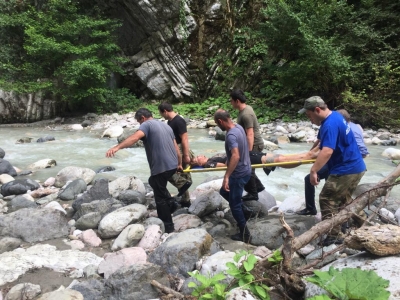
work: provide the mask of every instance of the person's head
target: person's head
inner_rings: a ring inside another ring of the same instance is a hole
[[[230,101],[233,108],[238,109],[241,104],[246,103],[246,96],[245,96],[243,91],[239,89],[234,89],[236,90],[232,90],[230,94]]]
[[[5,154],[5,152],[1,147],[0,149],[0,159],[4,158]]]
[[[149,110],[145,108],[140,108],[136,111],[135,115],[135,119],[141,124],[147,119],[150,118],[154,117],[153,116],[150,110]]]
[[[232,122],[230,118],[230,115],[228,111],[222,109],[218,109],[215,113],[214,116],[214,120],[217,125],[220,129],[224,131],[228,129],[227,125]]]
[[[167,102],[162,102],[164,103],[159,104],[158,109],[160,113],[162,113],[166,111],[167,112],[172,112],[173,110],[173,108],[172,104],[171,104]]]
[[[198,166],[203,167],[206,163],[208,160],[209,159],[205,156],[203,155],[199,155],[192,158],[190,163],[191,167],[196,167]]]
[[[337,110],[338,114],[339,113],[343,116],[347,123],[349,123],[351,119],[351,117],[349,113],[348,114],[347,110],[343,109]]]
[[[315,125],[320,125],[321,123],[325,118],[327,114],[324,112],[328,112],[329,110],[326,104],[322,98],[318,96],[315,96],[308,98],[305,101],[304,106],[300,111],[299,109],[298,113],[301,114],[305,113],[312,123],[317,124]]]

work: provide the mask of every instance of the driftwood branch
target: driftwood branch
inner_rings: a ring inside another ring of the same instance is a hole
[[[386,177],[382,180],[372,189],[360,195],[333,217],[327,220],[322,221],[301,235],[292,240],[292,252],[296,251],[308,244],[315,239],[328,232],[334,227],[342,224],[367,206],[381,196],[385,196],[390,189],[395,185],[400,183],[395,181],[400,175],[400,164]],[[268,257],[267,257],[257,263],[258,267],[262,268],[268,265]]]
[[[177,297],[173,299],[184,299],[185,297],[184,295],[180,293],[175,291],[172,289],[165,286],[161,284],[155,280],[152,280],[150,284],[157,288],[161,290],[162,292],[166,294],[170,294],[174,296],[175,297]]]

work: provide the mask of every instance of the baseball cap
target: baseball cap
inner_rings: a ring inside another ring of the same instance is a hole
[[[321,97],[317,96],[313,96],[311,97],[306,99],[304,105],[304,107],[297,112],[300,114],[302,114],[306,112],[306,110],[312,110],[317,107],[321,107],[321,106],[325,105],[325,104],[324,100]]]

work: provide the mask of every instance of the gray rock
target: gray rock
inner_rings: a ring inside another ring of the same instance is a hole
[[[72,286],[71,289],[75,290],[81,293],[83,296],[85,300],[94,300],[105,299],[104,294],[105,289],[104,282],[103,280],[97,280],[91,279],[93,280],[83,281],[78,283]]]
[[[6,215],[0,215],[0,236],[6,236],[19,238],[27,242],[37,242],[67,236],[69,232],[68,221],[67,217],[61,212],[57,210],[24,208]]]
[[[163,221],[161,219],[153,217],[151,217],[144,220],[143,225],[146,231],[148,227],[152,225],[158,225],[163,233],[165,232],[165,229]]]
[[[172,235],[162,244],[158,247],[149,256],[148,261],[161,266],[169,273],[174,275],[179,274],[184,277],[188,277],[187,272],[193,271],[195,268],[196,262],[204,255],[210,252],[213,241],[212,237],[203,229],[190,229],[183,232]]]
[[[97,173],[95,174],[101,173],[115,171],[115,168],[111,166],[106,166],[98,168],[95,172]]]
[[[28,137],[24,137],[22,138],[17,140],[16,143],[17,144],[27,143],[31,143],[31,142],[33,138]]]
[[[189,213],[193,214],[199,217],[201,217],[209,214],[220,208],[222,204],[222,199],[223,199],[219,193],[213,190],[210,190],[206,192],[199,195],[193,202],[189,208]]]
[[[110,199],[102,200],[96,200],[89,203],[84,203],[80,206],[78,210],[73,217],[76,220],[89,213],[97,212],[101,214],[102,217],[111,212],[122,207],[122,206],[121,202],[112,198],[108,198]]]
[[[27,199],[23,196],[19,195],[21,196],[17,196],[11,200],[8,204],[9,210],[9,212],[13,212],[23,208],[37,208],[37,204],[34,202]]]
[[[93,212],[86,214],[81,217],[76,221],[75,226],[78,229],[82,230],[91,229],[95,229],[97,228],[100,221],[101,221],[102,215],[98,212]]]
[[[81,124],[82,128],[83,126],[84,128],[92,125],[92,121],[88,120],[84,120]]]
[[[155,299],[159,297],[159,292],[149,283],[154,279],[163,285],[170,287],[169,281],[167,275],[160,266],[148,263],[149,264],[140,264],[124,267],[113,273],[105,282],[106,290],[104,294],[104,298],[99,298],[97,299],[120,300],[142,300]]]
[[[248,224],[252,237],[252,244],[258,246],[265,246],[270,249],[275,249],[279,248],[283,244],[283,240],[282,236],[285,232],[284,228],[280,224],[278,215],[269,215],[267,219],[257,219],[257,221],[250,220]],[[298,236],[308,230],[317,223],[316,222],[315,218],[306,216],[292,216],[286,215],[285,220],[293,230],[295,236]]]
[[[132,190],[126,190],[120,192],[117,198],[119,200],[126,205],[135,204],[133,203],[142,204],[146,204],[146,202],[145,195],[142,193],[138,191]]]
[[[119,136],[117,138],[118,143],[120,143],[130,136],[130,135],[134,134],[137,130],[138,129],[128,128],[126,129],[124,129],[123,133]],[[133,148],[144,147],[143,141],[139,140],[138,142],[130,146],[130,148]]]
[[[258,193],[258,198],[259,196],[258,202],[262,203],[265,207],[268,210],[275,206],[276,206],[276,201],[274,196],[269,193],[265,190],[262,191]]]
[[[5,300],[22,300],[20,299],[26,300],[33,299],[38,295],[41,293],[41,289],[39,285],[37,285],[29,283],[21,283],[12,287],[9,292],[8,292],[6,297]]]
[[[0,254],[6,252],[11,251],[19,247],[23,242],[23,241],[17,238],[9,237],[3,237],[5,238],[0,238]]]
[[[37,182],[30,179],[17,179],[15,180],[7,183],[1,186],[1,194],[4,196],[25,194],[27,191],[31,190],[35,190],[39,188],[40,186]]]
[[[76,179],[81,178],[88,184],[92,181],[96,174],[94,171],[88,168],[83,168],[79,167],[69,166],[70,167],[66,167],[59,171],[55,178],[55,182],[54,186],[60,188],[64,186],[68,181],[72,181]]]
[[[96,180],[92,186],[89,191],[85,192],[83,195],[73,202],[72,207],[77,211],[83,203],[89,203],[96,200],[104,200],[110,197],[109,188],[107,179],[102,178],[97,180]]]
[[[4,158],[0,158],[0,174],[7,174],[11,176],[16,176],[17,174],[17,173],[13,167],[8,161],[3,159]]]
[[[66,188],[59,192],[58,197],[62,200],[66,200],[66,201],[75,199],[76,196],[86,191],[87,187],[86,183],[83,179],[79,178],[78,178],[67,185]]]
[[[258,201],[245,201],[243,204],[249,209],[252,211],[252,216],[250,217],[255,217],[262,218],[268,216],[268,208],[262,203]]]
[[[38,143],[41,143],[50,141],[54,141],[56,139],[52,136],[47,135],[43,137],[42,137],[37,140]]]

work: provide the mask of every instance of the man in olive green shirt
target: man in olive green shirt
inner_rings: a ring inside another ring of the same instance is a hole
[[[247,105],[246,102],[247,99],[242,90],[233,90],[230,94],[230,101],[233,108],[239,110],[239,114],[237,119],[237,123],[243,127],[246,133],[249,151],[258,152],[262,152],[264,148],[264,142],[262,137],[260,133],[260,127],[255,114],[251,106]],[[254,200],[258,200],[258,193],[265,189],[265,188],[261,182],[258,178],[255,173],[255,169],[252,169],[252,175],[249,181],[245,186],[245,190],[249,193],[241,198],[246,201]]]

